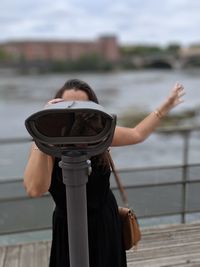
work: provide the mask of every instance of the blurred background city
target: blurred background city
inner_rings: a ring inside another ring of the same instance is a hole
[[[199,15],[200,5],[198,1],[192,1],[168,0],[163,3],[155,0],[147,2],[134,0],[121,2],[103,1],[96,3],[89,1],[58,1],[49,5],[47,1],[33,1],[26,2],[16,1],[2,1],[0,48],[0,114],[1,126],[0,137],[21,137],[28,136],[24,127],[24,120],[32,112],[42,108],[45,103],[54,96],[55,91],[69,78],[80,78],[89,83],[97,93],[103,105],[118,116],[118,123],[127,126],[133,126],[156,107],[167,95],[171,87],[178,81],[184,84],[187,94],[185,98],[185,103],[172,112],[164,122],[164,125],[196,125],[199,121],[199,70],[200,62]],[[154,135],[143,144],[125,149],[113,149],[114,156],[119,167],[130,167],[148,165],[180,163],[181,140],[180,136],[164,137]],[[21,177],[27,155],[27,148],[10,148],[2,146],[0,163],[1,169],[1,177]],[[199,145],[198,136],[193,138],[190,158],[192,162],[198,162]],[[124,159],[128,152],[132,155]]]
[[[24,121],[30,114],[43,108],[46,102],[53,97],[56,91],[70,78],[79,78],[89,83],[96,92],[102,105],[118,116],[118,124],[132,127],[157,107],[167,96],[170,90],[177,81],[183,84],[186,90],[185,102],[170,113],[163,121],[161,125],[162,129],[170,129],[177,127],[189,130],[179,131],[161,130],[155,133],[144,143],[124,148],[113,148],[112,153],[117,169],[156,167],[156,169],[137,174],[132,171],[128,175],[124,175],[124,185],[130,185],[141,183],[172,182],[182,181],[182,164],[200,164],[200,136],[198,128],[200,121],[200,15],[200,2],[196,0],[167,0],[163,1],[155,0],[148,1],[138,0],[113,1],[109,0],[96,1],[84,0],[58,0],[50,3],[46,0],[31,0],[27,1],[19,0],[2,0],[0,18],[0,140],[0,182],[2,179],[2,199],[1,207],[3,216],[0,223],[3,232],[12,232],[13,224],[8,225],[7,216],[10,207],[5,201],[6,197],[11,198],[14,191],[15,198],[23,195],[21,182],[30,147],[30,142],[18,142],[20,138],[29,138],[24,126]],[[159,190],[145,194],[143,187],[142,195],[147,201],[141,202],[141,191],[132,198],[136,208],[141,216],[158,215],[163,209],[161,200],[155,202],[155,195],[159,194]],[[162,200],[164,205],[175,196],[171,212],[169,207],[169,214],[182,213],[182,204],[177,204],[177,190],[183,191],[179,183],[176,187],[163,189],[166,195]],[[184,210],[188,207],[197,212],[199,205],[198,194],[199,182],[190,189],[194,197]],[[14,231],[34,228],[30,213],[29,222],[23,224],[18,223]],[[190,179],[199,179],[197,166],[195,170],[191,168]],[[162,171],[163,167],[179,166],[171,173]],[[51,223],[46,221],[42,227],[38,221],[38,228],[44,228]],[[6,184],[9,180],[12,187]],[[14,215],[15,206],[11,209]]]

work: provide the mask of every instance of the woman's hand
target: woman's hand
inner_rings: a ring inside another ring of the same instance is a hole
[[[185,91],[183,85],[179,83],[176,83],[172,90],[171,91],[166,101],[166,102],[169,106],[170,110],[171,109],[183,102],[185,101],[182,98],[183,95],[185,95]]]
[[[56,99],[49,100],[45,106],[46,107],[52,104],[54,104],[64,101],[64,99],[62,98],[54,98]]]

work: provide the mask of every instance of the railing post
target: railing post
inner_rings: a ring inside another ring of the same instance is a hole
[[[189,140],[191,131],[189,130],[187,130],[183,132],[183,162],[182,179],[182,208],[181,219],[181,223],[185,223],[185,217],[187,201],[187,186],[188,168],[189,144]]]

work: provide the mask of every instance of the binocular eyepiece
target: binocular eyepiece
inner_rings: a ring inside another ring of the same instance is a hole
[[[40,150],[53,156],[60,157],[63,153],[74,150],[80,151],[90,156],[99,154],[106,150],[111,144],[116,124],[116,116],[106,112],[102,106],[91,101],[65,101],[47,106],[46,108],[33,114],[26,119],[25,124],[28,131],[33,138]]]

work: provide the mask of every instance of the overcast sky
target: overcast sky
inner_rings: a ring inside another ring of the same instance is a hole
[[[0,23],[0,42],[18,39],[73,39],[90,40],[95,39],[104,34],[113,34],[117,36],[120,43],[126,44],[127,43],[143,43],[165,45],[173,42],[177,42],[183,45],[187,45],[193,43],[200,43],[200,0],[101,0],[21,0],[1,0]]]

